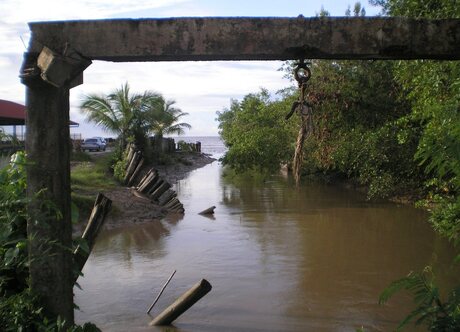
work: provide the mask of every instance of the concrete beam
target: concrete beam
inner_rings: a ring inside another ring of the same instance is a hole
[[[136,19],[42,22],[29,24],[32,34],[29,52],[40,52],[44,46],[59,52],[63,45],[69,44],[81,55],[90,59],[121,62],[138,61],[182,61],[217,60],[280,60],[304,58],[333,59],[431,59],[460,60],[460,19],[436,20],[419,20],[403,18],[373,17],[362,18],[348,17],[306,18],[301,16],[297,18],[180,18],[158,19]]]

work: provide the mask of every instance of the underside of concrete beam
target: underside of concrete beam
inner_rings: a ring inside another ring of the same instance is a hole
[[[349,17],[307,18],[301,16],[296,18],[211,18],[130,19],[50,22],[29,23],[32,34],[29,52],[40,53],[44,46],[59,52],[69,45],[82,56],[92,60],[103,60],[120,62],[137,61],[190,61],[213,60],[282,60],[304,58],[331,59],[427,59],[460,60],[460,19],[436,20],[420,20],[401,18],[375,17],[361,18]]]

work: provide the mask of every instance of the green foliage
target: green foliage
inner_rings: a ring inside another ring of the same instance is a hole
[[[457,246],[460,245],[460,196],[453,198],[449,198],[438,196],[434,199],[435,206],[430,217],[430,220],[434,228],[438,233],[447,238]]]
[[[94,94],[86,96],[80,107],[82,112],[86,114],[88,121],[92,122],[108,131],[119,135],[120,146],[124,147],[129,136],[135,137],[139,146],[143,146],[146,141],[147,131],[145,121],[145,115],[151,104],[162,98],[160,94],[151,91],[147,91],[142,94],[131,94],[128,82],[120,88],[116,90],[108,95],[100,95]]]
[[[110,167],[113,162],[114,155],[108,154],[97,158],[92,162],[83,162],[75,166],[71,171],[71,187],[72,191],[71,196],[72,203],[74,206],[72,212],[73,216],[73,220],[82,221],[88,218],[92,209],[96,195],[102,190],[108,190],[114,187],[116,184],[109,172]]]
[[[384,197],[407,191],[415,186],[420,186],[420,180],[423,176],[420,168],[413,160],[420,134],[419,125],[409,118],[410,109],[404,99],[398,98],[401,94],[401,87],[394,79],[392,63],[380,61],[321,61],[312,61],[312,77],[308,90],[308,99],[313,106],[314,134],[309,137],[304,148],[304,173],[324,172],[341,174],[357,180],[369,188],[368,197]]]
[[[460,66],[459,62],[417,60],[400,62],[395,67],[395,78],[403,89],[405,98],[410,102],[412,111],[407,118],[410,122],[419,124],[420,137],[413,157],[426,172],[425,187],[429,190],[427,198],[423,204],[431,207],[430,221],[437,232],[450,240],[458,247],[460,240],[460,133]],[[429,268],[420,273],[412,273],[405,278],[394,282],[382,295],[382,301],[386,301],[394,293],[402,289],[410,290],[414,296],[416,308],[401,324],[400,328],[417,317],[416,324],[425,322],[431,331],[460,331],[460,305],[459,288],[451,290],[448,299],[442,303],[438,289],[435,285],[433,272]],[[402,16],[416,18],[460,18],[460,7],[457,0],[376,0],[371,2],[382,6],[384,13],[393,16]],[[402,135],[403,140],[408,136]]]
[[[126,168],[127,170],[129,160],[127,158],[127,149],[123,154],[121,159],[116,161],[113,166],[113,172],[114,178],[118,180],[120,182],[122,182],[126,174]]]
[[[217,113],[219,124],[220,134],[229,149],[222,161],[236,170],[243,171],[254,169],[264,171],[274,171],[279,169],[281,163],[285,163],[290,159],[293,149],[293,142],[289,124],[284,121],[284,117],[290,107],[289,100],[273,101],[265,90],[257,94],[249,94],[240,102],[233,100],[229,109]]]
[[[26,206],[28,202],[25,195],[26,185],[26,175],[25,171],[26,161],[24,152],[19,152],[11,157],[11,163],[0,170],[0,325],[2,331],[99,331],[93,324],[86,324],[82,327],[76,325],[65,330],[63,321],[59,319],[49,319],[45,314],[41,306],[39,297],[31,292],[28,284],[29,268],[28,264],[27,213]],[[58,213],[51,204],[45,202],[54,214]]]
[[[146,116],[146,126],[148,131],[159,137],[169,134],[183,135],[185,133],[185,129],[190,129],[191,125],[184,122],[180,122],[180,119],[189,114],[182,111],[178,108],[174,107],[175,101],[171,100],[167,100],[162,97],[151,101],[146,111],[145,118]]]
[[[431,18],[435,19],[448,18],[458,18],[460,15],[460,9],[457,0],[370,0],[369,2],[373,5],[381,6],[384,14],[392,16],[399,16],[417,18]]]
[[[373,197],[377,196],[384,197],[391,196],[403,192],[408,192],[410,188],[419,187],[420,170],[417,165],[413,160],[418,135],[413,134],[402,143],[400,136],[402,131],[408,128],[402,129],[398,121],[394,122],[389,122],[376,130],[354,129],[347,132],[341,140],[341,144],[334,151],[331,158],[334,160],[335,168],[351,177],[357,178],[360,183],[368,186],[368,196]]]
[[[113,167],[114,173],[114,178],[121,182],[122,182],[126,174],[126,169],[128,165],[128,161],[124,158],[125,159],[120,160],[115,163]]]
[[[183,134],[185,130],[191,128],[190,124],[184,122],[180,122],[182,118],[188,114],[173,106],[175,102],[171,100],[167,100],[157,92],[146,91],[142,94],[131,94],[128,82],[125,85],[108,95],[99,95],[93,94],[85,97],[81,105],[81,111],[87,115],[88,121],[93,122],[106,130],[119,135],[120,148],[123,150],[127,142],[129,137],[132,137],[138,148],[143,151],[145,156],[149,156],[149,142],[147,137],[150,132],[160,137],[167,134]]]
[[[26,234],[27,222],[26,202],[25,193],[26,186],[25,175],[25,157],[24,153],[17,153],[11,157],[11,163],[0,171],[0,296],[7,297],[23,290],[27,285],[28,272],[27,251],[27,232]]]
[[[96,192],[103,189],[107,189],[111,188],[115,186],[113,179],[108,175],[108,169],[107,162],[110,158],[110,156],[104,156],[96,161],[95,163],[82,163],[73,168],[71,174],[71,185],[73,190]]]
[[[434,276],[431,267],[427,267],[421,272],[412,272],[407,276],[394,282],[381,293],[379,303],[384,304],[396,293],[402,290],[406,290],[413,294],[416,308],[400,323],[397,330],[399,331],[409,323],[415,319],[415,325],[426,324],[430,331],[441,331],[445,332],[452,331],[460,331],[460,288],[452,290],[445,302],[442,301],[439,288],[436,285]]]
[[[65,322],[58,317],[57,319],[48,319],[40,305],[39,297],[26,288],[21,292],[8,297],[0,297],[0,325],[5,332],[27,331],[48,332],[101,332],[94,324],[86,323],[82,326],[76,325],[65,327]]]

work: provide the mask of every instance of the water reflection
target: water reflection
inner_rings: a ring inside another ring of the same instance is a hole
[[[372,330],[386,330],[394,325],[409,311],[400,309],[412,307],[412,300],[405,296],[399,296],[386,308],[379,307],[377,301],[379,294],[390,282],[403,276],[412,270],[419,270],[432,263],[442,275],[452,256],[448,254],[451,249],[445,242],[437,238],[425,221],[427,216],[423,211],[390,203],[368,202],[362,194],[332,186],[313,184],[296,191],[289,182],[271,181],[261,182],[250,178],[239,182],[223,179],[222,201],[226,206],[242,208],[238,212],[241,225],[259,242],[263,264],[272,268],[278,279],[286,278],[284,289],[280,291],[287,305],[283,308],[285,315],[300,320],[299,325],[317,329],[334,330],[352,329],[363,325]],[[280,276],[280,265],[287,272]]]
[[[353,331],[362,325],[372,331],[390,331],[413,304],[407,296],[398,296],[384,308],[377,305],[378,295],[389,282],[432,263],[440,273],[441,282],[452,284],[455,274],[447,275],[452,257],[448,244],[436,237],[426,222],[426,213],[411,207],[382,202],[369,202],[359,193],[328,185],[310,184],[299,190],[283,177],[274,177],[264,182],[249,178],[239,182],[222,178],[220,165],[214,163],[192,173],[190,177],[178,183],[176,190],[187,211],[182,221],[164,219],[161,223],[131,226],[123,229],[106,231],[99,240],[84,270],[86,277],[82,280],[83,292],[78,291],[75,298],[84,312],[77,313],[77,321],[91,320],[104,330],[117,331],[166,330],[147,326],[149,318],[144,312],[173,269],[178,271],[153,313],[157,314],[202,277],[212,282],[213,290],[175,323],[174,331],[301,331],[310,330],[333,331]],[[197,213],[212,205],[216,206],[214,217],[208,218]]]

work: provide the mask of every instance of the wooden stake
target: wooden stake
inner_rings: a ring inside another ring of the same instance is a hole
[[[144,183],[139,189],[139,191],[147,195],[152,185],[153,184],[157,181],[159,177],[156,173],[152,173],[144,182]]]
[[[158,187],[164,183],[164,180],[159,176],[157,176],[152,182],[151,180],[151,184],[149,184],[148,188],[149,188],[146,192],[147,195],[151,195]]]
[[[175,192],[173,190],[169,189],[161,195],[158,199],[159,205],[163,206],[164,205],[173,197],[175,196]]]
[[[176,193],[165,203],[161,205],[165,207],[171,206],[171,202],[172,203],[174,199],[177,199],[177,195]]]
[[[171,201],[164,205],[164,207],[169,209],[170,208],[179,202],[180,201],[176,198],[172,199]]]
[[[123,181],[126,184],[130,178],[132,174],[136,168],[141,158],[141,151],[140,153],[139,151],[134,153],[133,158],[132,158],[126,171],[126,173]]]
[[[135,151],[134,147],[132,143],[129,143],[128,147],[128,151],[127,160],[130,161],[131,161],[132,158]]]
[[[183,204],[179,204],[178,206],[173,208],[172,211],[172,212],[183,213],[184,213],[185,209],[184,210]]]
[[[81,272],[85,264],[94,245],[96,239],[101,229],[107,215],[111,207],[112,201],[103,195],[104,194],[99,193],[96,199],[92,212],[82,236],[83,240],[87,241],[87,245],[89,249],[89,253],[85,251],[78,245],[73,254],[78,270]]]
[[[133,174],[130,178],[127,184],[129,186],[131,186],[142,168],[142,167],[144,163],[144,158],[141,158],[141,159],[138,164]]]
[[[186,311],[198,301],[212,289],[211,284],[207,280],[203,279],[196,284],[190,289],[186,292],[154,319],[153,319],[149,325],[152,326],[170,325],[173,321]]]
[[[142,178],[139,182],[136,188],[137,189],[138,189],[142,186],[144,182],[150,175],[151,174],[155,171],[154,170],[152,167]]]
[[[159,293],[149,308],[147,312],[148,315],[152,309],[159,299],[166,287],[169,283],[175,274],[176,272],[176,270],[173,271],[173,272],[166,282],[163,286]]]
[[[171,187],[171,186],[168,182],[164,181],[150,196],[152,199],[156,201],[163,193]]]
[[[177,209],[182,206],[182,205],[179,201],[168,209],[171,211],[175,211]]]

